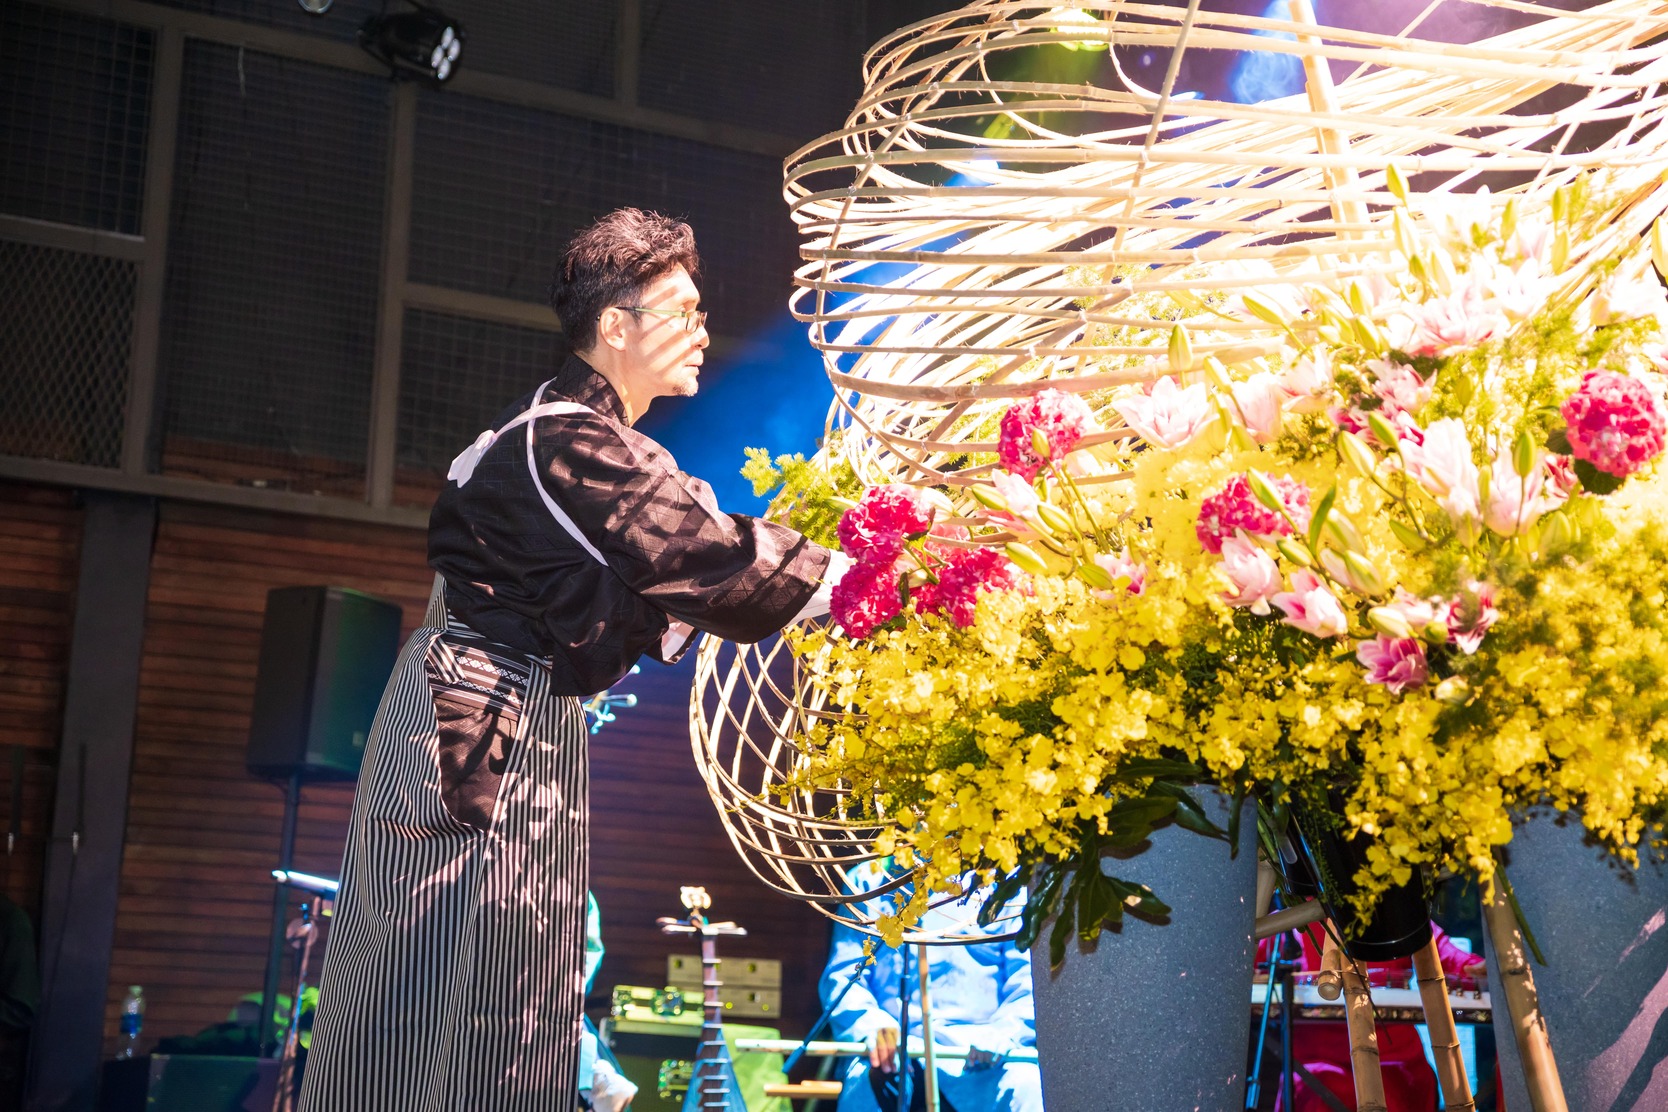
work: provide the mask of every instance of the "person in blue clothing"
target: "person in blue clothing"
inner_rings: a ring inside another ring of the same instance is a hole
[[[1011,1051],[1035,1047],[1035,1023],[1029,955],[1007,940],[958,946],[931,946],[926,949],[933,1040],[936,1046],[968,1049],[967,1060],[937,1060],[937,1073],[941,1107],[952,1112],[1043,1112],[1040,1076],[1035,1063],[1008,1061]],[[903,953],[836,922],[830,953],[819,987],[825,1006],[855,977],[830,1018],[833,1039],[866,1043],[868,1057],[851,1060],[846,1073],[837,1112],[895,1112],[904,1056],[900,1051],[900,994],[907,992],[910,1042],[919,1047],[922,1033],[917,948],[910,947],[906,987]],[[921,926],[925,931],[972,919],[978,903],[966,902],[926,913]],[[887,879],[883,864],[865,863],[849,873],[848,882],[857,893],[872,889]],[[912,1112],[925,1109],[922,1067],[918,1058],[912,1061]],[[865,946],[872,941],[876,960],[865,968]]]

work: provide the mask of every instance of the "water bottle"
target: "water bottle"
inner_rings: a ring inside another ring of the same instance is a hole
[[[135,1055],[143,1023],[145,1004],[141,985],[131,985],[123,1004],[120,1023],[120,1047],[117,1057],[124,1059],[132,1059]]]

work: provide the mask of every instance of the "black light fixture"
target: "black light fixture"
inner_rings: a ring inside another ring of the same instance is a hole
[[[367,19],[357,35],[361,47],[391,69],[395,77],[414,77],[442,84],[455,73],[465,37],[461,24],[438,10],[412,1],[413,10],[389,14],[385,11]]]

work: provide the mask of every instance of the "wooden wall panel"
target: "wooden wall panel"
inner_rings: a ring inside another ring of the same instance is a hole
[[[192,1033],[224,1019],[240,995],[260,988],[271,905],[270,870],[278,853],[283,796],[277,786],[250,777],[243,765],[266,592],[272,587],[329,583],[361,589],[402,604],[407,632],[419,622],[431,579],[420,531],[166,503],[161,509],[150,586],[128,830],[107,1013],[107,1037],[113,1046],[119,1007],[128,983],[145,985],[148,1012],[144,1039]],[[815,912],[763,890],[734,855],[691,764],[686,717],[691,668],[644,663],[644,674],[626,681],[641,699],[593,740],[593,887],[602,906],[608,952],[593,1005],[602,1007],[614,983],[661,984],[668,953],[691,951],[657,933],[655,917],[679,913],[678,886],[704,883],[714,895],[716,914],[747,926],[753,935],[726,948],[735,956],[779,958],[786,966],[789,1026],[803,1026],[816,1016],[815,978],[826,950],[826,928]],[[337,874],[352,799],[346,786],[308,785],[296,843],[299,869]]]
[[[0,481],[0,719],[6,724],[0,734],[0,853],[5,851],[4,837],[16,826],[18,835],[4,863],[3,890],[38,923],[46,837],[49,833],[54,779],[63,714],[63,697],[79,555],[82,513],[72,491]],[[15,780],[21,780],[21,806],[13,810]]]
[[[169,503],[160,510],[150,582],[125,853],[105,1029],[113,1045],[121,1001],[129,984],[143,984],[147,999],[146,1040],[195,1032],[226,1018],[239,996],[261,990],[273,892],[269,871],[277,861],[283,807],[281,786],[250,776],[243,764],[267,591],[275,587],[330,584],[366,591],[402,605],[406,633],[420,621],[430,582],[421,532],[345,522]],[[296,848],[297,868],[336,875],[351,808],[351,786],[310,783],[304,790]]]

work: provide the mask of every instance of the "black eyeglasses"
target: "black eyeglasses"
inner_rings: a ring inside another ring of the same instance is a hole
[[[707,315],[706,311],[689,310],[676,310],[637,306],[616,306],[616,308],[637,313],[645,313],[682,318],[684,323],[684,330],[692,333],[704,327]]]

